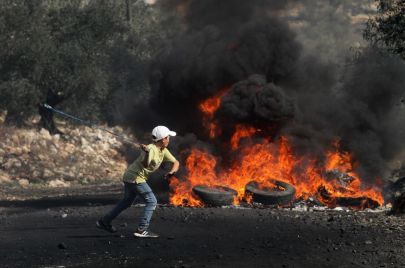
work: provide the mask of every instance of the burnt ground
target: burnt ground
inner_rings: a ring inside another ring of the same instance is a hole
[[[136,227],[137,218],[143,208],[138,204],[124,212],[115,222],[119,230],[116,234],[107,233],[95,227],[95,221],[112,206],[120,197],[120,189],[117,185],[82,189],[54,190],[46,192],[37,190],[22,190],[8,191],[8,196],[0,200],[0,267],[405,267],[404,216],[391,216],[383,211],[376,212],[334,211],[297,211],[285,209],[265,208],[189,208],[160,205],[156,211],[152,220],[151,229],[162,236],[156,239],[144,239],[134,238],[132,234]],[[28,199],[28,195],[33,198],[45,194],[49,197],[42,199]],[[12,193],[22,200],[11,200]]]

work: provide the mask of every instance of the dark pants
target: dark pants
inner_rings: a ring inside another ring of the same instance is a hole
[[[124,198],[108,213],[103,217],[103,221],[109,224],[124,210],[130,207],[137,196],[140,196],[144,201],[146,206],[144,210],[143,215],[140,220],[138,228],[142,230],[146,230],[148,228],[150,220],[156,207],[157,203],[156,198],[151,189],[147,183],[140,183],[140,184],[124,182]]]

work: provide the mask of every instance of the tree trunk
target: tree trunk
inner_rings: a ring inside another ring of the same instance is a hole
[[[39,124],[40,127],[47,129],[50,133],[51,135],[58,134],[63,134],[59,129],[58,130],[53,119],[53,111],[46,108],[41,105],[39,105],[39,114],[41,117]],[[56,94],[51,90],[49,90],[47,94],[46,103],[47,104],[53,107],[60,103],[61,103],[64,98],[63,96]]]
[[[131,22],[131,0],[125,0],[126,12],[126,18],[129,25]]]

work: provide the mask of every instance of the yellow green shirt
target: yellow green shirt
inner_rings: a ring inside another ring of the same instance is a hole
[[[165,148],[162,150],[154,144],[150,144],[146,146],[149,150],[148,156],[147,167],[144,167],[143,162],[146,154],[143,150],[138,158],[128,167],[124,174],[123,179],[124,182],[137,183],[137,184],[146,182],[146,181],[151,173],[157,170],[163,161],[175,162],[176,158],[171,154],[167,148]]]

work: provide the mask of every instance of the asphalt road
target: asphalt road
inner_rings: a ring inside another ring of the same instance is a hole
[[[405,244],[404,240],[405,216],[389,216],[384,212],[306,211],[294,211],[282,209],[202,208],[191,208],[159,206],[152,219],[151,230],[162,236],[156,239],[142,239],[133,237],[138,217],[143,207],[137,205],[125,211],[114,223],[120,231],[114,235],[95,228],[95,221],[104,213],[112,207],[118,195],[97,198],[62,197],[40,201],[0,201],[0,267],[301,267],[405,267]]]

